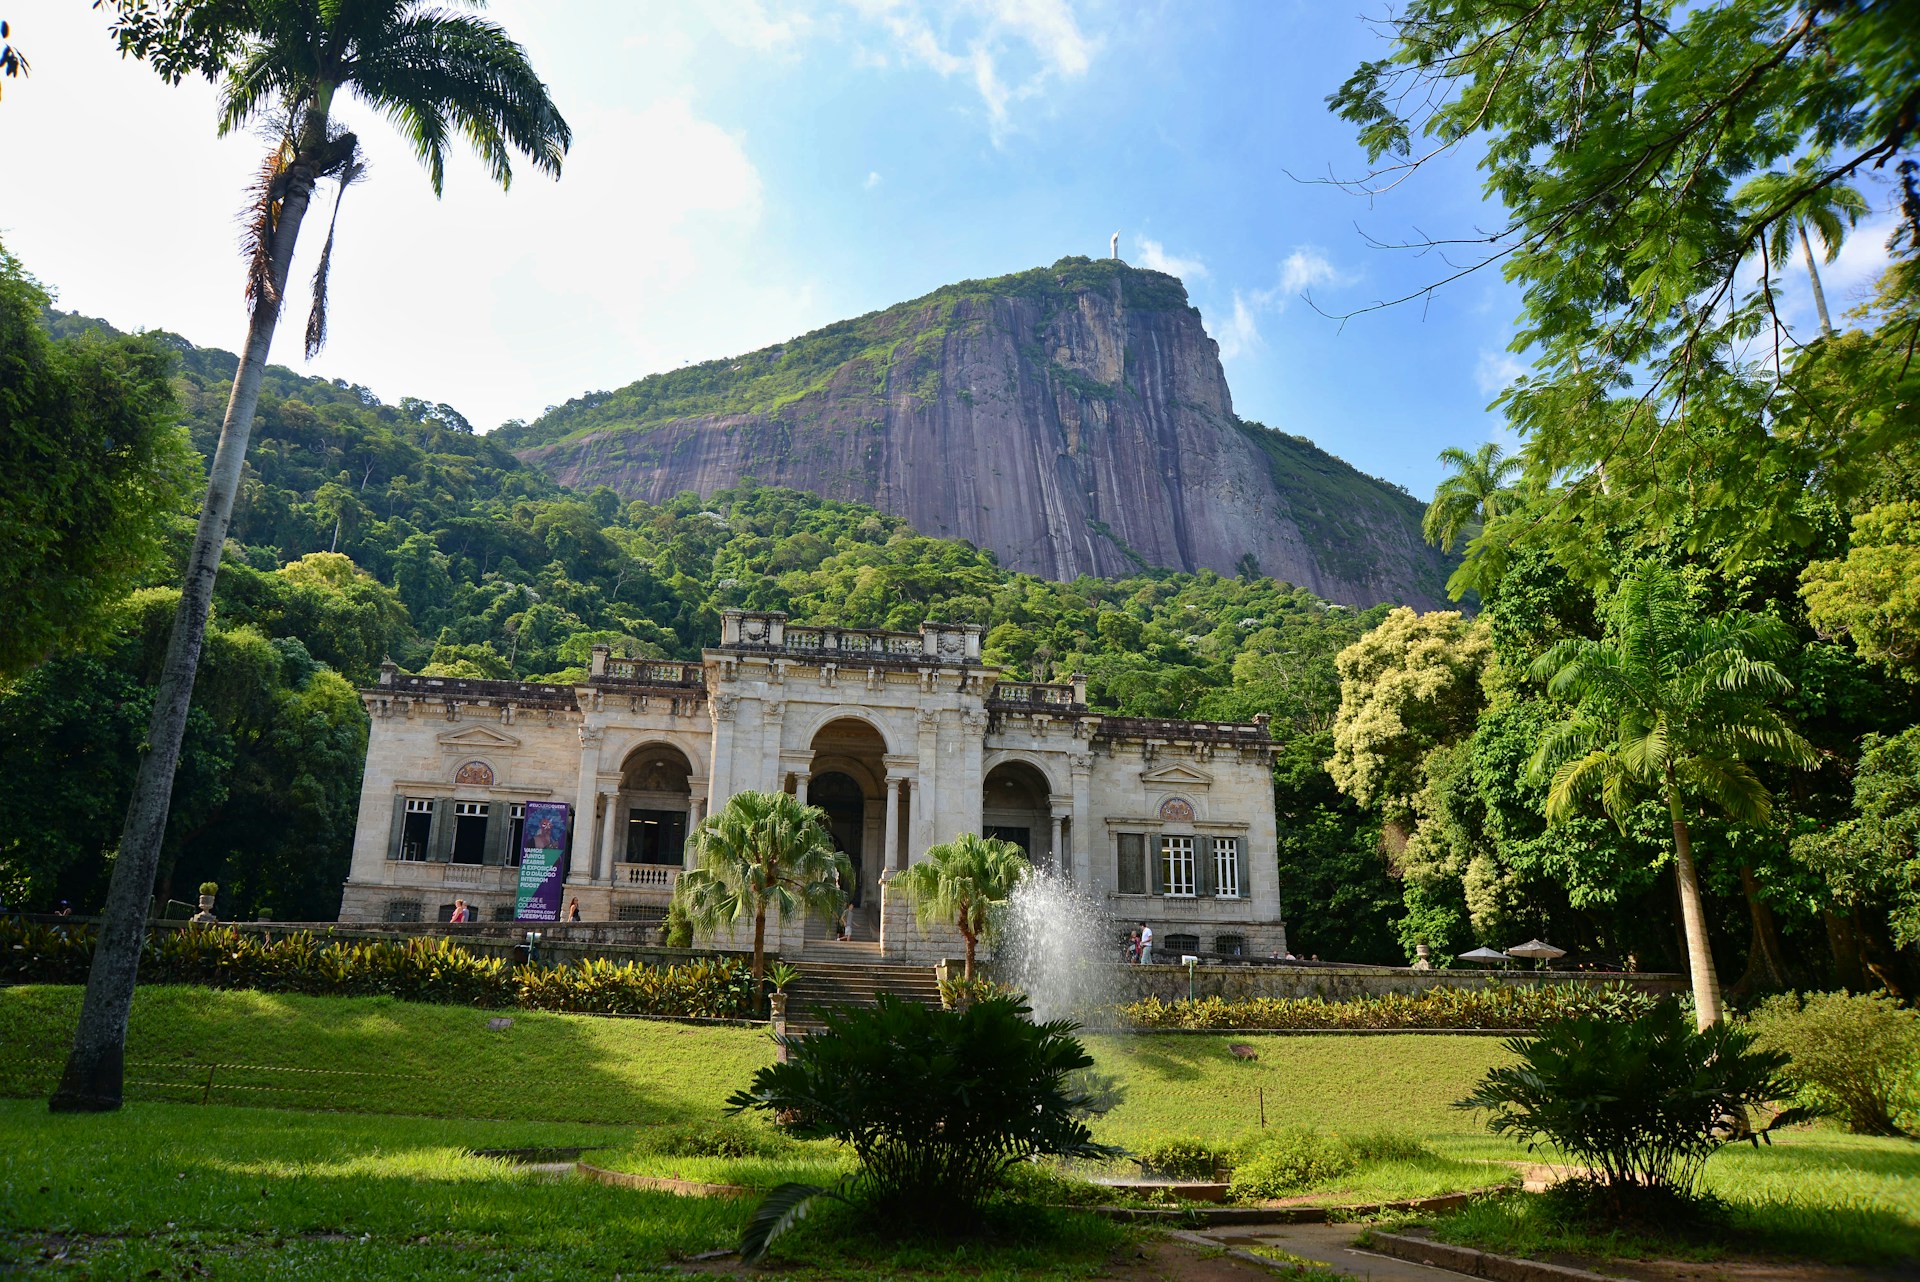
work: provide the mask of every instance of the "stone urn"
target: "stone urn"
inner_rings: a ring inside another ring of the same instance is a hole
[[[784,1025],[786,1017],[787,995],[780,991],[774,991],[768,996],[771,1021],[777,1026]]]
[[[197,924],[216,924],[218,920],[214,913],[215,896],[202,894],[198,897],[199,911],[190,920]]]

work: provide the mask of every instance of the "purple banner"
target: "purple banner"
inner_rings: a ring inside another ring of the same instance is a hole
[[[560,802],[528,802],[525,806],[516,920],[553,922],[559,919],[564,883],[569,824],[568,805]]]

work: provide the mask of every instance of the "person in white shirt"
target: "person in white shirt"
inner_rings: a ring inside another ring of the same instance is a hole
[[[1149,924],[1142,922],[1140,936],[1139,963],[1143,965],[1150,964],[1153,944],[1153,933]]]

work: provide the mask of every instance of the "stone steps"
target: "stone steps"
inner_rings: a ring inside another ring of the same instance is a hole
[[[812,947],[807,956],[796,963],[801,974],[787,987],[788,1030],[802,1032],[821,1026],[815,1011],[820,1008],[849,1007],[872,1008],[881,992],[934,1008],[941,1004],[938,983],[932,967],[883,964],[861,960],[818,960]],[[858,946],[840,945],[841,950]]]

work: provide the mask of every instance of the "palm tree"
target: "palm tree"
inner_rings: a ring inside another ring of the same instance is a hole
[[[571,134],[519,46],[492,22],[415,0],[227,0],[212,5],[175,0],[119,0],[115,30],[124,51],[146,58],[172,82],[197,71],[217,83],[221,135],[261,121],[274,128],[249,213],[248,330],[218,444],[161,675],[147,742],[125,819],[74,1044],[50,1107],[58,1111],[109,1111],[121,1105],[125,1035],[150,899],[217,570],[299,232],[316,184],[330,177],[343,186],[358,176],[358,142],[333,121],[336,100],[348,93],[395,122],[413,145],[438,195],[450,139],[457,129],[503,187],[510,182],[513,151],[547,174],[558,174]],[[324,335],[325,271],[330,252],[323,252],[314,288],[316,312],[308,327],[310,351]]]
[[[1462,533],[1475,525],[1483,528],[1503,513],[1518,505],[1518,495],[1511,482],[1524,470],[1520,458],[1505,458],[1503,448],[1489,441],[1470,454],[1459,447],[1449,447],[1440,452],[1438,459],[1455,471],[1439,484],[1423,518],[1423,535],[1429,543],[1449,551]]]
[[[765,929],[770,909],[782,921],[797,912],[813,911],[833,917],[845,903],[854,875],[850,859],[833,845],[819,808],[805,805],[787,793],[747,790],[734,794],[720,811],[706,819],[693,833],[696,866],[681,876],[675,893],[692,924],[704,934],[751,918],[754,926],[752,973],[757,994],[765,968]]]
[[[1847,233],[1870,210],[1866,199],[1854,188],[1837,182],[1818,187],[1782,212],[1779,207],[1815,178],[1809,165],[1803,160],[1791,174],[1775,172],[1761,175],[1747,182],[1736,195],[1736,202],[1748,215],[1773,218],[1761,231],[1764,254],[1775,269],[1783,269],[1791,257],[1796,239],[1804,257],[1822,335],[1834,334],[1809,234],[1809,224],[1821,240],[1825,263],[1834,263]]]
[[[1016,886],[1033,871],[1031,863],[1018,846],[1006,841],[964,833],[951,842],[931,847],[923,862],[916,863],[895,877],[893,884],[912,899],[918,924],[924,932],[936,924],[954,924],[965,944],[964,976],[971,980],[978,940],[994,934],[994,909],[1006,901]]]
[[[1529,764],[1535,781],[1550,781],[1545,814],[1551,825],[1567,819],[1583,799],[1597,792],[1605,810],[1623,829],[1638,794],[1649,790],[1666,805],[1672,828],[1676,875],[1698,1023],[1702,1029],[1720,1020],[1721,1006],[1687,819],[1692,804],[1708,803],[1738,822],[1763,822],[1771,811],[1771,797],[1748,763],[1761,759],[1811,766],[1813,749],[1768,702],[1791,691],[1792,685],[1770,659],[1792,640],[1782,623],[1741,611],[1703,620],[1687,601],[1680,578],[1670,567],[1641,563],[1623,577],[1612,601],[1606,641],[1572,638],[1553,647],[1532,665],[1531,674],[1555,696],[1574,700],[1570,716],[1549,730]]]

